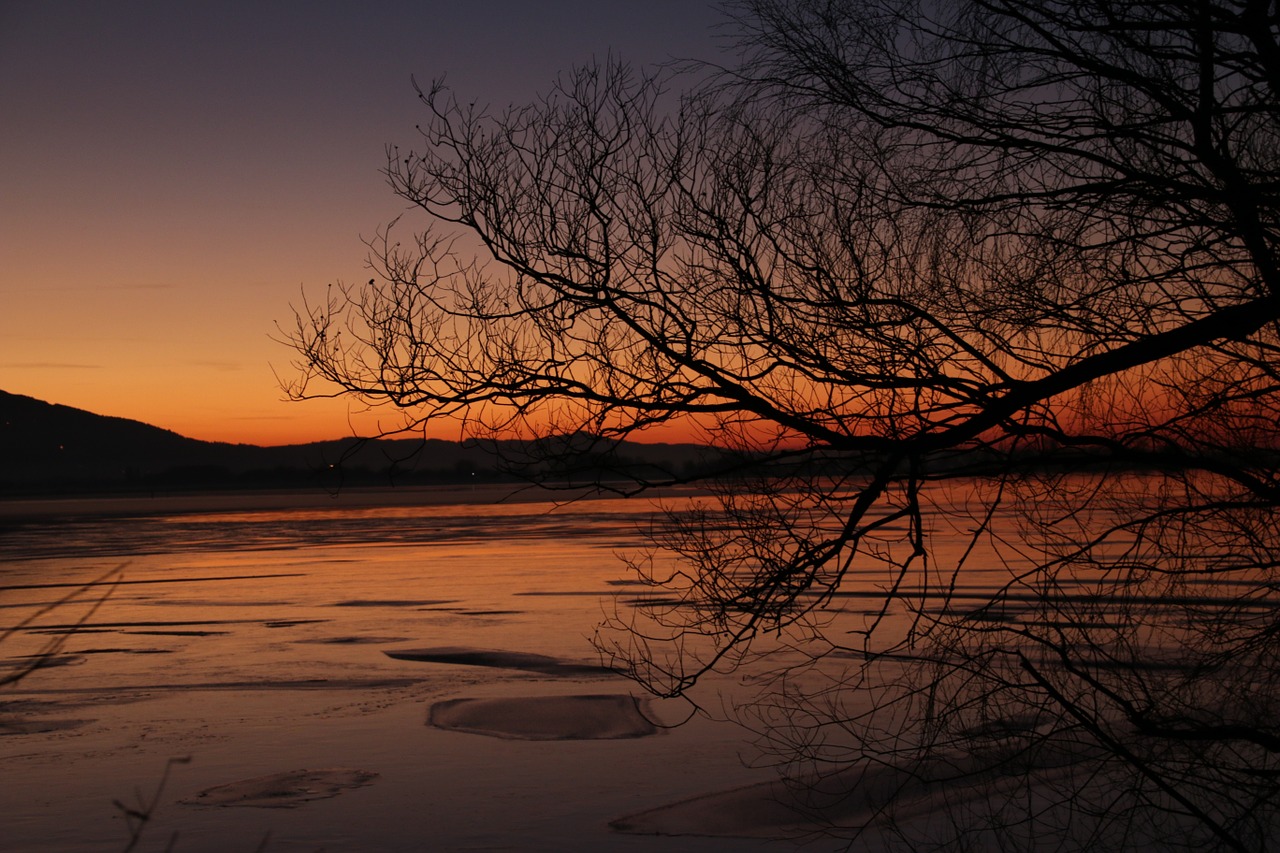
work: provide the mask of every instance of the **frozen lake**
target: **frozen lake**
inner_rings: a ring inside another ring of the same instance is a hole
[[[126,849],[134,826],[121,807],[151,814],[136,850],[196,851],[411,850],[789,851],[847,849],[840,840],[796,836],[810,827],[776,802],[773,771],[746,729],[720,719],[729,703],[756,695],[761,669],[708,676],[696,696],[713,714],[690,718],[687,702],[647,698],[635,684],[601,667],[591,640],[602,620],[662,605],[629,576],[622,556],[640,551],[657,506],[651,499],[583,498],[558,505],[539,492],[465,488],[262,494],[0,503],[0,676],[42,659],[48,664],[0,691],[0,851],[113,851]],[[897,583],[898,598],[877,630],[892,638],[917,618],[945,617],[980,639],[986,631],[1036,622],[1070,631],[1121,623],[1135,612],[1153,630],[1127,672],[1177,680],[1185,615],[1228,611],[1236,580],[1186,576],[1173,598],[1116,585],[1091,568],[1056,576],[1053,607],[1024,583],[1017,550],[1034,548],[1005,508],[974,538],[976,483],[961,482],[935,497],[924,518],[936,577],[896,576],[894,555],[853,566],[819,615],[821,634],[842,644],[810,670],[798,667],[821,641],[802,639],[769,657],[789,687],[832,689],[831,717],[795,717],[795,706],[776,705],[783,732],[803,739],[828,721],[880,707],[874,685],[852,678],[858,630],[877,618],[888,584]],[[941,837],[938,822],[998,799],[1021,784],[1032,799],[1080,784],[1093,791],[1089,746],[1066,729],[1046,762],[1028,772],[983,769],[959,788],[944,780],[950,761],[1000,754],[1017,740],[1018,717],[1011,711],[985,735],[980,728],[924,771],[905,758],[834,777],[846,828],[871,823],[890,790],[910,788],[896,813],[917,838]],[[1057,829],[1015,839],[999,824],[972,849],[1057,849],[1063,840]],[[1049,823],[1091,833],[1066,798],[1040,812]],[[889,684],[905,669],[890,656],[862,674]],[[694,492],[663,495],[663,506],[676,509],[703,500]],[[997,611],[983,609],[1000,586],[1008,586]],[[942,773],[943,785],[915,780]]]
[[[628,834],[611,830],[609,821],[689,798],[772,779],[772,770],[744,767],[744,734],[734,725],[703,719],[639,736],[521,739],[427,725],[433,704],[462,699],[528,700],[543,697],[640,696],[635,685],[597,667],[590,637],[608,609],[635,596],[618,555],[641,545],[637,529],[654,509],[648,500],[581,500],[567,506],[484,488],[294,495],[10,504],[0,518],[0,620],[7,631],[0,654],[11,670],[63,639],[51,663],[0,692],[0,804],[4,850],[79,851],[124,849],[131,829],[115,800],[135,810],[156,803],[138,849],[179,851],[270,850],[720,850],[726,839]],[[278,808],[214,803],[219,787],[271,777],[284,789],[303,771],[333,771],[310,786],[336,785],[335,796],[312,800],[276,790]],[[681,701],[638,705],[659,724],[687,714]],[[790,850],[794,843],[737,838],[734,850]]]

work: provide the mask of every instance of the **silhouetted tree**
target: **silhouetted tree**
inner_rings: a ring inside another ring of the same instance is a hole
[[[421,149],[391,152],[387,172],[394,190],[426,216],[417,237],[401,244],[389,228],[372,247],[379,277],[300,310],[292,343],[303,360],[297,397],[321,387],[403,407],[422,420],[462,416],[475,434],[634,436],[651,426],[692,417],[712,442],[749,451],[749,467],[716,483],[717,505],[670,515],[638,570],[668,597],[619,615],[624,631],[601,634],[600,646],[631,675],[664,696],[688,692],[704,673],[768,655],[776,678],[747,713],[820,810],[849,832],[896,828],[916,844],[908,818],[947,799],[952,826],[925,820],[929,840],[952,846],[983,830],[1010,847],[1162,844],[1259,850],[1279,827],[1280,495],[1280,265],[1280,10],[1273,0],[956,0],[750,0],[734,6],[739,62],[644,77],[616,64],[574,71],[535,104],[496,112],[457,100],[440,84],[425,89]]]

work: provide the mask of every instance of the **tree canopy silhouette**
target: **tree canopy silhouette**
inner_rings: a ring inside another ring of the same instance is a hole
[[[538,102],[496,111],[457,98],[440,83],[419,90],[426,114],[417,147],[389,152],[387,178],[423,220],[410,240],[389,227],[371,245],[377,278],[300,308],[291,341],[303,368],[292,394],[346,393],[404,408],[421,421],[462,416],[474,434],[619,438],[689,418],[711,442],[748,451],[740,472],[711,482],[718,505],[671,515],[637,568],[671,603],[618,613],[624,629],[598,638],[615,663],[661,695],[687,694],[706,671],[785,652],[772,689],[749,711],[769,748],[808,783],[815,808],[845,795],[872,768],[890,765],[906,774],[868,817],[836,830],[910,829],[891,818],[910,790],[969,778],[985,795],[953,803],[954,827],[930,826],[929,840],[951,845],[979,826],[1008,839],[1260,849],[1277,827],[1280,737],[1278,566],[1280,559],[1280,266],[1280,7],[1270,0],[958,0],[748,0],[730,6],[738,54],[732,67],[692,65],[645,74],[613,62],[568,72]]]

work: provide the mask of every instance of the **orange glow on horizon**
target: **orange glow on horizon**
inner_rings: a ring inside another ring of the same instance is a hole
[[[172,388],[134,381],[123,389],[85,381],[45,382],[37,386],[11,382],[0,390],[86,411],[98,415],[141,422],[201,441],[264,446],[276,446],[337,440],[353,436],[421,437],[457,441],[470,437],[462,420],[444,420],[406,430],[413,422],[415,411],[383,407],[371,408],[357,400],[343,397],[295,401],[284,400],[282,392],[267,384],[251,386],[256,393],[251,396],[232,381],[216,387],[193,388],[176,381]],[[688,420],[646,429],[628,440],[644,443],[708,443],[707,433]]]

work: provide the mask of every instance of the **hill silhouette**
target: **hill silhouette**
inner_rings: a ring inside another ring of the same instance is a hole
[[[593,478],[630,477],[664,480],[688,474],[718,457],[718,452],[696,445],[618,443],[589,436],[568,436],[537,442],[454,442],[436,439],[362,439],[353,437],[333,441],[272,447],[201,441],[137,421],[101,415],[0,390],[0,498],[28,495],[187,489],[279,488],[507,481],[519,479],[511,470],[518,465],[569,482],[585,482]]]

